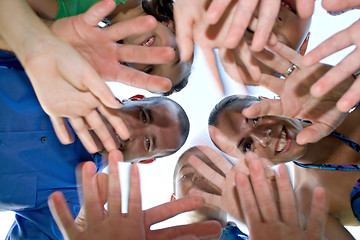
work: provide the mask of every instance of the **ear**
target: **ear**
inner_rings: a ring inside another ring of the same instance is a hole
[[[308,43],[309,41],[310,33],[309,31],[301,46],[299,49],[299,53],[303,56],[304,56],[307,49]]]
[[[171,31],[175,33],[175,26],[174,21],[170,20],[166,21],[168,22],[164,22],[162,23],[166,25],[164,26],[167,26]]]

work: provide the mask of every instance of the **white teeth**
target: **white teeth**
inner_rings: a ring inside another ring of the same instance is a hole
[[[289,9],[290,10],[292,10],[292,8],[290,7],[291,6],[286,3],[282,1],[281,0],[281,5],[282,5]]]
[[[154,37],[150,37],[152,38],[149,38],[146,42],[141,45],[143,46],[151,46],[152,45],[154,41]]]
[[[285,148],[287,144],[286,133],[283,129],[281,132],[281,139],[280,139],[276,149],[276,152],[280,152]]]

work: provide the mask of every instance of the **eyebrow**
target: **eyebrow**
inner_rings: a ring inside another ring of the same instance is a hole
[[[188,163],[186,164],[179,169],[179,172],[185,168],[188,167],[192,167],[192,165]]]

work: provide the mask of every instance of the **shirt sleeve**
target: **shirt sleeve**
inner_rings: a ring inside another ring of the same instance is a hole
[[[89,8],[100,0],[81,0],[77,1],[71,0],[58,0],[59,9],[57,15],[54,19],[58,19],[66,17],[73,16],[86,12]],[[118,6],[119,2],[124,3],[128,0],[115,0],[115,1]]]

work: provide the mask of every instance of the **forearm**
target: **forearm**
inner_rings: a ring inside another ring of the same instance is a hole
[[[328,240],[335,240],[339,239],[346,240],[355,240],[355,239],[340,222],[332,216],[329,216],[327,219],[325,229],[325,236],[326,236]]]
[[[2,38],[0,41],[0,48],[7,50],[12,50],[23,64],[26,62],[26,59],[41,50],[42,46],[48,42],[51,42],[53,38],[57,38],[41,20],[31,8],[27,2],[23,0],[0,0],[0,37]]]

